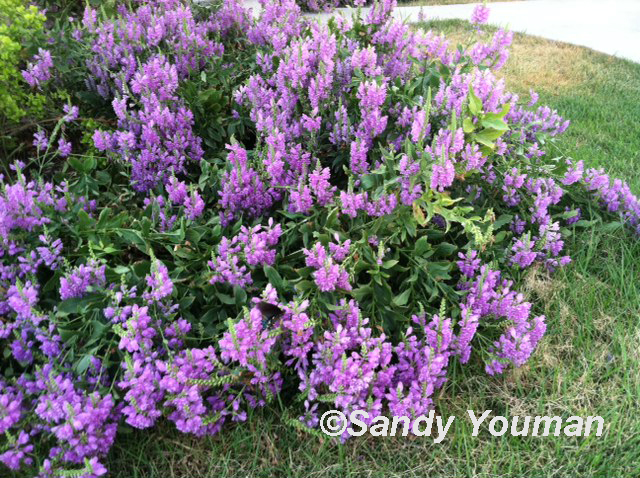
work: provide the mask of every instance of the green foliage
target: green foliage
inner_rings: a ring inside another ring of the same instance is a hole
[[[525,196],[520,204],[508,207],[500,199],[503,177],[514,163],[533,174],[540,172],[559,180],[565,172],[555,158],[537,161],[516,148],[509,159],[493,157],[497,180],[492,189],[479,172],[456,168],[457,183],[444,192],[429,187],[414,201],[387,215],[345,214],[337,203],[311,209],[303,214],[291,213],[286,201],[269,211],[270,218],[284,230],[272,265],[251,268],[252,282],[245,288],[210,282],[212,272],[207,263],[223,241],[238,234],[241,227],[253,228],[262,221],[240,215],[234,224],[222,223],[217,202],[225,163],[223,145],[238,137],[249,151],[251,165],[266,178],[263,161],[268,146],[258,137],[246,111],[235,113],[232,92],[256,71],[254,52],[232,44],[221,59],[212,59],[203,71],[184,82],[179,93],[196,116],[196,127],[209,151],[200,164],[190,164],[186,174],[191,190],[198,188],[209,204],[204,213],[192,219],[176,203],[153,201],[168,192],[160,184],[145,197],[132,191],[126,168],[97,154],[89,135],[97,125],[116,123],[110,111],[104,119],[99,113],[104,103],[85,92],[73,92],[91,105],[80,152],[62,160],[48,147],[25,165],[32,178],[62,187],[68,207],[56,209],[50,202],[42,206],[48,223],[41,229],[45,237],[64,238],[64,264],[57,269],[40,268],[31,278],[39,284],[37,310],[47,314],[64,344],[64,362],[80,384],[95,358],[99,359],[110,382],[102,387],[118,401],[125,395],[116,384],[123,376],[123,363],[132,368],[132,355],[119,344],[131,324],[114,323],[104,310],[116,302],[117,284],[144,291],[159,259],[167,267],[172,283],[169,308],[151,305],[153,316],[174,324],[180,316],[193,326],[183,347],[204,348],[215,342],[226,331],[238,350],[240,323],[249,317],[248,307],[270,284],[277,292],[278,300],[296,307],[304,301],[317,338],[321,336],[342,299],[355,299],[375,333],[384,333],[394,344],[403,340],[413,314],[425,312],[451,318],[454,324],[460,324],[460,272],[456,265],[460,253],[479,250],[486,263],[509,271],[508,275],[522,285],[523,273],[509,266],[511,240],[516,237],[510,226],[516,214],[531,214],[533,199]],[[401,156],[424,163],[412,181],[428,185],[433,171],[422,154],[428,145],[407,140],[401,148],[391,148],[385,138],[375,143],[376,167],[360,178],[358,188],[372,200],[397,193]],[[454,131],[461,125],[467,141],[491,157],[498,139],[512,132],[504,118],[509,114],[509,103],[498,112],[488,112],[472,88],[459,116],[433,118],[433,123]],[[305,264],[304,249],[349,241],[351,246],[341,265],[348,273],[351,290],[320,290],[314,270]],[[446,84],[455,72],[428,64],[408,82],[398,81],[390,88],[388,102],[409,104],[419,95],[427,98],[426,122],[430,122],[432,92],[441,80]],[[107,287],[87,290],[84,296],[60,300],[61,279],[89,259],[105,265]],[[311,137],[308,150],[332,167],[334,183],[351,194],[355,179],[347,173],[348,152],[332,150],[326,137]],[[225,373],[186,381],[205,390],[244,386],[249,378],[240,366],[231,370],[218,361],[213,363]],[[16,228],[11,234],[26,251],[37,251],[43,240],[31,230]],[[293,372],[283,365],[281,351],[278,347],[260,367],[292,378]],[[506,320],[482,326],[478,339],[488,343],[507,327]],[[355,93],[364,76],[355,77],[352,97],[347,98],[350,120],[361,116]],[[170,362],[174,357],[161,329],[156,343],[159,355]],[[589,220],[577,222],[575,229],[600,225],[597,211],[583,211]],[[307,398],[287,389],[276,397],[269,390],[265,401]],[[553,209],[553,220],[574,217],[576,210],[564,212],[564,203]],[[64,72],[67,88],[77,83],[79,75],[70,68]],[[65,126],[57,117],[49,139],[52,144]],[[316,400],[324,404],[335,403],[338,394],[321,393]],[[486,196],[479,201],[468,188],[486,186]],[[298,432],[301,423],[287,413],[283,421]],[[221,414],[215,413],[202,418],[208,424],[219,422]],[[168,228],[159,220],[160,216],[176,217]],[[563,227],[562,236],[574,239],[573,228]],[[270,338],[280,335],[279,325],[266,332]],[[621,223],[608,224],[605,232],[617,231]],[[232,57],[239,67],[230,69],[223,67]],[[583,190],[576,202],[590,204]],[[5,376],[15,380],[13,361]],[[82,60],[80,48],[69,53]],[[27,182],[18,170],[18,182]],[[96,201],[95,207],[87,206],[86,200]],[[67,99],[64,92],[54,99]],[[267,320],[262,329],[273,327]],[[452,364],[452,376],[459,372]]]
[[[36,44],[43,36],[42,30],[45,19],[36,6],[30,5],[22,0],[0,0],[0,113],[12,121],[16,121],[26,115],[28,110],[40,111],[46,99],[42,95],[27,91],[20,70],[33,50],[32,46]]]
[[[190,442],[166,425],[152,434],[141,432],[122,436],[109,459],[109,470],[116,476],[174,477],[249,476],[333,477],[354,476],[388,477],[393,476],[530,476],[534,477],[609,476],[631,477],[637,474],[640,420],[637,410],[640,387],[637,346],[640,293],[638,286],[640,247],[636,240],[620,231],[608,231],[594,220],[587,234],[570,236],[567,246],[575,262],[552,279],[541,274],[532,274],[528,281],[530,292],[540,299],[542,310],[550,319],[550,332],[540,352],[534,356],[525,370],[490,379],[479,378],[461,367],[442,392],[438,412],[444,416],[455,415],[457,424],[451,439],[436,445],[427,439],[360,439],[337,445],[320,436],[311,436],[297,419],[299,414],[278,404],[249,417],[253,427],[237,427],[215,437]],[[594,72],[581,86],[567,90],[540,91],[543,102],[571,116],[572,126],[557,145],[562,152],[592,165],[605,166],[632,180],[636,190],[639,183],[637,165],[640,160],[640,102],[629,100],[640,96],[640,65],[587,51],[588,71]],[[565,418],[576,413],[602,416],[608,425],[607,432],[597,439],[585,441],[563,437],[528,441],[518,437],[471,436],[471,423],[465,419],[468,410],[493,409],[495,414],[556,414]],[[538,63],[549,58],[534,57],[535,49],[522,48],[522,57]],[[416,256],[429,248],[427,238],[415,242]],[[502,231],[504,223],[513,218],[498,214],[494,228]],[[431,25],[440,32],[448,23],[439,22]],[[544,50],[553,53],[558,46]],[[520,90],[529,86],[516,84]]]

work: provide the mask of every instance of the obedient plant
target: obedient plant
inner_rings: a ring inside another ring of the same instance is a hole
[[[87,8],[61,41],[75,46],[76,66],[87,74],[86,90],[74,102],[64,101],[54,121],[37,124],[23,148],[30,153],[4,168],[0,195],[0,343],[7,352],[0,362],[0,461],[10,469],[41,476],[100,476],[106,473],[105,458],[120,426],[149,430],[164,417],[182,432],[200,436],[219,432],[226,423],[247,421],[248,411],[278,398],[286,406],[305,407],[291,425],[314,428],[324,407],[417,417],[432,410],[455,362],[464,366],[456,381],[481,370],[494,376],[528,361],[548,327],[535,302],[520,291],[523,277],[535,271],[549,274],[571,262],[563,243],[568,233],[601,219],[617,219],[640,235],[640,203],[626,184],[580,162],[549,157],[546,145],[570,125],[558,113],[508,91],[497,72],[507,60],[511,34],[501,30],[490,36],[475,28],[476,43],[457,49],[445,37],[393,21],[394,2],[383,0],[351,17],[335,17],[324,25],[305,17],[293,0],[264,1],[258,18],[232,0],[214,8],[200,8],[178,0],[141,0],[113,11]],[[43,46],[23,67],[28,88],[67,79],[55,49]],[[487,22],[486,8],[473,13],[475,26]]]

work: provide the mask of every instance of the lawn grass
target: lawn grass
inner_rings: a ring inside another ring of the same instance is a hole
[[[623,178],[631,184],[635,191],[640,191],[640,125],[640,65],[581,47],[516,33],[509,61],[500,73],[505,77],[508,89],[527,96],[530,89],[535,89],[540,95],[540,104],[547,104],[572,121],[571,127],[558,141],[559,152],[585,162],[593,167],[604,167],[611,175]],[[471,34],[468,22],[461,20],[439,20],[425,23],[423,27],[441,31],[453,40],[465,41]],[[489,34],[492,27],[485,27]]]
[[[472,370],[454,370],[449,383],[437,396],[437,413],[458,417],[444,443],[434,445],[431,438],[354,438],[343,446],[311,436],[284,424],[281,417],[284,407],[277,403],[251,414],[247,423],[229,427],[217,436],[198,439],[179,434],[167,423],[155,431],[120,434],[107,463],[112,475],[125,478],[148,477],[207,477],[228,476],[271,477],[367,477],[412,476],[455,477],[459,476],[506,477],[637,477],[640,464],[640,299],[640,243],[624,230],[598,226],[569,238],[567,246],[575,261],[551,277],[539,271],[530,274],[523,288],[548,318],[548,332],[535,354],[524,367],[494,378]],[[540,94],[541,100],[574,122],[558,145],[559,151],[628,180],[636,193],[640,192],[640,66],[584,49],[517,34],[511,58],[503,71],[510,88],[525,94],[533,86]],[[485,431],[473,438],[465,410],[481,411],[492,408],[494,415],[601,415],[606,423],[604,436],[576,439],[561,437],[493,437]],[[455,37],[463,37],[464,22],[447,21],[428,24]]]

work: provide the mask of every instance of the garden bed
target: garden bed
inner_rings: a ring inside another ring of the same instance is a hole
[[[0,208],[2,258],[0,339],[5,351],[0,363],[0,461],[25,476],[176,475],[207,476],[211,473],[289,475],[397,472],[409,459],[421,473],[453,468],[467,474],[524,472],[543,459],[556,470],[626,472],[633,466],[633,418],[626,411],[639,384],[633,344],[637,337],[637,265],[640,212],[631,165],[639,146],[618,136],[638,129],[627,94],[637,92],[638,67],[577,49],[564,88],[531,80],[528,49],[567,49],[516,36],[521,59],[508,62],[512,33],[485,28],[487,9],[474,11],[474,25],[442,24],[463,46],[437,33],[392,22],[392,3],[382,3],[350,23],[339,19],[322,26],[305,19],[293,2],[269,2],[256,20],[233,0],[202,8],[172,0],[80,11],[74,2],[43,14],[12,0],[0,14],[16,20],[0,33],[12,50],[2,63],[4,172]],[[493,409],[495,414],[603,415],[608,425],[601,440],[550,440],[534,444],[511,437],[472,439],[464,421],[445,445],[429,446],[415,437],[403,440],[329,439],[317,429],[320,414],[331,408],[416,418],[434,409],[443,415],[462,415],[465,409]],[[575,134],[560,113],[545,106],[529,87],[540,88],[540,99],[576,115]],[[599,165],[633,180],[632,187],[608,175]],[[615,119],[605,126],[593,121],[608,115]]]

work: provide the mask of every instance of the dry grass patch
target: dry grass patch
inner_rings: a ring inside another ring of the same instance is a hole
[[[549,273],[540,266],[536,265],[527,271],[522,289],[528,295],[532,293],[536,295],[540,299],[545,302],[550,301],[556,293],[561,292],[565,285],[565,284],[549,275]]]
[[[565,92],[584,84],[594,75],[598,73],[598,69],[594,64],[591,51],[583,47],[547,40],[537,37],[520,34],[515,34],[510,56],[504,70],[499,73],[506,78],[507,87],[519,93],[528,93],[530,89],[561,93]]]
[[[554,94],[565,94],[575,88],[587,84],[596,76],[601,76],[601,63],[595,61],[595,53],[587,48],[515,32],[510,52],[510,56],[505,66],[498,72],[498,76],[505,78],[508,89],[520,94],[528,94],[531,89]],[[443,33],[449,41],[451,50],[455,50],[459,44],[466,45],[474,43],[478,40],[477,34],[472,30],[468,22],[462,21],[436,21],[432,24],[427,22],[427,27]],[[496,28],[487,25],[484,29],[488,41]],[[613,57],[610,62],[616,62]]]

